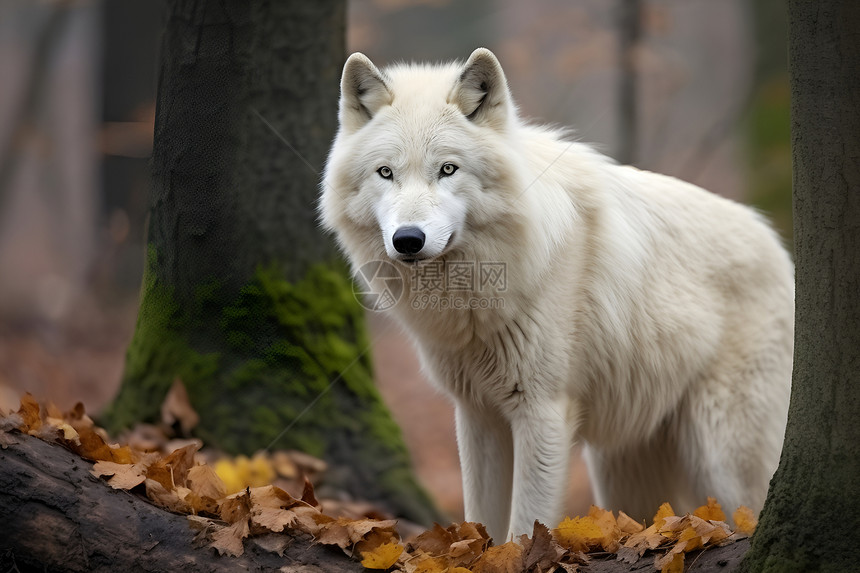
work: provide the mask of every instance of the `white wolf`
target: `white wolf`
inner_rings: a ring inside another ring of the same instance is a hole
[[[731,510],[743,503],[759,511],[779,458],[789,399],[793,336],[793,265],[775,233],[753,210],[678,180],[615,163],[557,130],[527,124],[519,118],[499,62],[489,50],[477,49],[464,65],[399,65],[379,71],[365,55],[354,53],[343,68],[338,132],[326,165],[320,208],[324,226],[333,231],[356,271],[371,261],[388,260],[402,275],[405,293],[392,311],[414,340],[429,378],[454,398],[467,520],[483,522],[496,540],[532,531],[534,519],[553,526],[562,508],[571,443],[583,440],[597,503],[642,518],[651,516],[661,502],[670,501],[676,510],[688,511],[712,495]],[[442,262],[446,265],[503,264],[506,273],[503,284],[482,285],[435,285],[439,296],[496,297],[503,305],[467,305],[441,310],[420,303],[416,273]]]

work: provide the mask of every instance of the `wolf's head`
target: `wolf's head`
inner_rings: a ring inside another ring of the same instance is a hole
[[[518,121],[502,68],[491,51],[478,48],[464,64],[430,66],[400,65],[380,70],[364,54],[354,53],[347,61],[343,70],[339,115],[340,127],[327,163],[320,206],[324,226],[336,232],[339,241],[356,264],[384,257],[397,261],[410,262],[436,258],[459,250],[461,254],[474,242],[476,233],[488,234],[504,241],[503,223],[512,217],[510,206],[522,184],[517,179],[516,158],[520,157],[514,132]]]

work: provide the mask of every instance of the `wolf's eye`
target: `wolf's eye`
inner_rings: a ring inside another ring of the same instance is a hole
[[[382,178],[387,179],[391,179],[393,174],[392,170],[387,166],[381,166],[377,171],[377,172]]]
[[[449,176],[454,174],[458,170],[458,166],[457,166],[452,163],[446,163],[441,166],[440,172],[440,176]]]

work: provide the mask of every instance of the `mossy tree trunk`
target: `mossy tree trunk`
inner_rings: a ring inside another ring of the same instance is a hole
[[[374,388],[362,310],[353,296],[349,276],[327,237],[320,236],[315,211],[320,169],[335,130],[339,76],[345,57],[345,8],[343,0],[314,2],[180,1],[171,1],[163,40],[156,117],[147,260],[137,327],[128,351],[125,374],[119,394],[102,419],[113,430],[158,418],[160,404],[175,377],[181,378],[201,419],[196,432],[207,444],[234,453],[250,453],[262,448],[297,448],[326,459],[335,467],[327,473],[328,481],[366,499],[386,502],[394,512],[424,523],[436,516],[428,497],[415,482],[401,434]]]
[[[784,573],[816,571],[857,571],[860,524],[860,425],[856,419],[860,408],[860,3],[847,0],[790,0],[789,7],[794,197],[794,234],[797,271],[795,353],[791,405],[783,453],[751,549],[744,562],[745,571]]]

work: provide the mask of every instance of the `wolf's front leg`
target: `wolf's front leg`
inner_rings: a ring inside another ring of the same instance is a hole
[[[532,534],[535,519],[551,528],[555,526],[562,513],[568,471],[569,455],[578,419],[571,410],[573,405],[564,400],[552,400],[546,399],[536,403],[521,403],[510,415],[514,452],[513,490],[511,514],[507,540],[523,534]]]
[[[513,467],[513,447],[510,429],[502,416],[494,410],[467,404],[457,404],[456,409],[456,423],[458,446],[463,477],[465,520],[483,523],[496,543],[503,543],[509,526]]]

